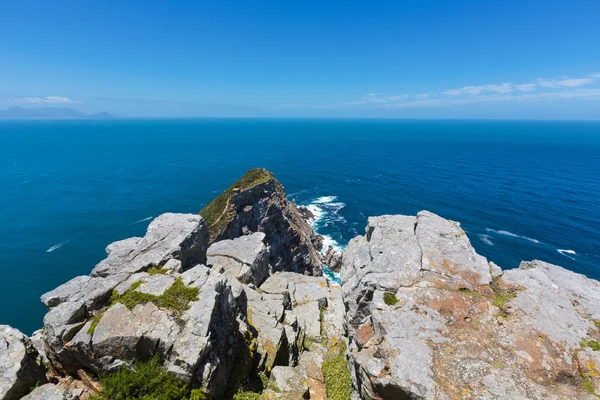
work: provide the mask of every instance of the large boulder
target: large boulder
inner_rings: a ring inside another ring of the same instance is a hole
[[[225,275],[238,279],[241,283],[259,285],[269,276],[269,254],[267,248],[264,243],[265,234],[261,232],[257,232],[252,234],[243,236],[233,239],[227,239],[216,242],[210,245],[207,252],[207,265],[216,268],[222,269]]]
[[[369,219],[365,236],[352,239],[344,253],[341,274],[346,310],[345,323],[348,330],[350,371],[357,396],[363,399],[452,399],[457,398],[490,399],[593,399],[600,392],[595,367],[589,368],[600,333],[600,284],[581,275],[541,262],[523,263],[520,269],[502,272],[476,253],[460,225],[428,212],[421,212],[416,216],[383,216]]]
[[[38,353],[27,336],[22,333],[18,330],[7,325],[0,325],[0,399],[5,400],[18,400],[38,384],[46,382],[45,369],[41,363]]]
[[[158,217],[149,225],[146,235],[142,238],[131,238],[116,242],[108,246],[106,250],[108,257],[97,265],[90,274],[94,277],[104,277],[121,273],[130,274],[146,270],[151,266],[162,266],[172,259],[179,259],[184,270],[198,264],[204,264],[206,260],[206,250],[208,246],[208,232],[207,225],[199,215],[166,213]]]
[[[233,239],[254,232],[263,232],[265,236],[264,241],[270,246],[269,261],[272,271],[290,271],[315,275],[321,275],[320,251],[322,244],[321,236],[315,234],[296,206],[288,200],[282,186],[269,171],[262,169],[252,169],[215,199],[203,208],[200,213],[206,220],[210,230],[211,242],[216,242],[226,239]]]

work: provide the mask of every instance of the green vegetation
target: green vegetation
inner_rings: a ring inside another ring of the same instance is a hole
[[[246,190],[275,178],[270,172],[262,168],[248,170],[242,177],[203,208],[200,212],[200,214],[206,222],[209,228],[211,242],[224,230],[230,218],[228,207],[229,207],[229,199],[237,192]],[[275,184],[278,191],[283,194],[283,188],[275,179]]]
[[[594,351],[600,351],[600,344],[598,341],[591,339],[581,339],[580,344],[583,347],[588,347],[592,349]]]
[[[97,396],[91,398],[95,400],[185,400],[189,399],[196,400],[203,400],[205,397],[201,391],[194,391],[194,397],[190,397],[191,393],[186,384],[176,379],[175,376],[163,370],[160,365],[159,359],[156,355],[147,362],[136,362],[134,370],[123,367],[113,374],[101,376],[100,380],[103,387],[102,392]]]
[[[386,305],[392,306],[396,304],[397,304],[398,300],[395,293],[387,291],[386,291],[383,296],[384,301]]]
[[[332,355],[323,362],[322,366],[322,370],[326,386],[327,396],[329,400],[349,400],[352,392],[352,384],[347,362],[345,358],[346,345],[342,342],[341,346],[333,349]]]
[[[465,288],[461,288],[463,289],[460,289],[460,292],[466,295],[480,297],[486,297],[481,293]]]
[[[100,314],[93,315],[92,319],[92,323],[89,328],[87,332],[89,335],[93,335],[96,328],[102,317],[103,313],[98,313]]]
[[[161,274],[166,275],[168,271],[167,269],[158,267],[159,266],[152,266],[146,271],[148,274],[152,276],[152,275]]]
[[[494,295],[493,299],[493,303],[496,307],[500,308],[504,307],[504,306],[507,301],[516,297],[516,293],[512,292],[503,293],[497,292],[495,292]]]
[[[137,305],[152,302],[158,307],[170,309],[180,315],[189,308],[189,302],[198,300],[199,288],[195,287],[187,287],[183,282],[180,276],[174,282],[172,286],[167,289],[162,295],[158,296],[139,292],[135,290],[143,283],[140,281],[134,283],[129,290],[120,296],[114,289],[110,301],[110,305],[114,304],[118,302],[124,304],[128,309],[132,309]]]
[[[596,327],[596,328],[600,329],[600,320],[594,320],[594,324]]]
[[[590,379],[586,377],[582,380],[581,385],[582,389],[589,393],[590,394],[600,398],[596,393],[593,385]]]

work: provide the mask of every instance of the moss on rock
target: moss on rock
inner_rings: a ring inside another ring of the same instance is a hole
[[[392,306],[396,304],[397,304],[398,300],[395,293],[387,291],[386,291],[383,296],[384,301],[386,305]]]
[[[129,290],[120,296],[116,291],[113,291],[110,301],[111,305],[118,302],[124,304],[128,309],[132,309],[137,305],[152,302],[158,307],[166,308],[180,315],[189,308],[189,303],[198,299],[199,288],[195,287],[189,287],[184,284],[182,279],[179,276],[173,283],[162,295],[158,296],[140,292],[135,290],[142,284],[142,280],[134,283]]]
[[[231,197],[239,192],[244,191],[263,183],[274,180],[277,190],[283,193],[283,188],[280,183],[276,180],[272,173],[265,169],[261,168],[256,168],[248,171],[237,181],[204,207],[199,213],[206,222],[209,228],[210,240],[213,241],[225,228],[231,217],[230,212],[228,209]]]

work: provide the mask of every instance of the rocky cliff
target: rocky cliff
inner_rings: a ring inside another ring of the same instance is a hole
[[[415,216],[386,216],[369,218],[365,236],[352,239],[343,256],[342,278],[349,344],[348,356],[353,385],[362,399],[594,399],[600,391],[598,378],[600,355],[600,283],[556,266],[539,261],[521,264],[519,269],[504,271],[475,252],[460,225],[424,211]]]
[[[542,261],[524,262],[519,269],[505,271],[476,253],[459,224],[425,211],[415,216],[383,216],[369,218],[365,234],[350,241],[341,261],[342,288],[318,275],[318,240],[270,173],[254,169],[201,212],[206,218],[191,214],[162,214],[151,223],[144,237],[127,239],[107,246],[107,256],[86,276],[77,277],[40,297],[48,309],[42,329],[29,338],[9,326],[0,326],[0,400],[154,399],[163,400],[246,399],[596,399],[600,393],[600,283]]]
[[[322,246],[322,238],[314,233],[296,206],[288,200],[282,186],[269,171],[262,169],[252,169],[201,210],[200,214],[208,224],[211,242],[227,239],[232,239],[253,232],[261,232],[265,234],[265,242],[270,246],[270,264],[273,271],[289,271],[320,276],[321,270],[320,250]]]

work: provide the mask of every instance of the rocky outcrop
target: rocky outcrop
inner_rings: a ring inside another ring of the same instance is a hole
[[[339,272],[342,265],[342,254],[337,251],[331,246],[329,246],[323,258],[323,263],[329,267],[332,271]]]
[[[291,271],[304,274],[321,275],[321,264],[319,251],[321,247],[320,237],[314,233],[295,205],[288,201],[281,185],[270,172],[263,169],[254,169],[249,171],[240,179],[204,208],[200,213],[206,220],[209,227],[212,242],[236,238],[252,232],[261,232],[265,234],[264,242],[269,244],[269,262],[273,271]]]
[[[345,322],[349,336],[348,355],[353,384],[358,396],[364,399],[593,399],[599,391],[595,347],[600,336],[600,283],[556,266],[537,261],[522,264],[520,268],[503,272],[476,253],[459,224],[427,212],[421,212],[416,216],[386,216],[369,218],[365,236],[352,239],[344,253],[341,273],[346,311]]]
[[[28,337],[16,329],[6,325],[0,325],[0,399],[5,400],[16,400],[25,395],[39,383],[46,383],[45,373],[45,369],[41,364],[38,353],[33,346]]]
[[[245,293],[241,291],[234,292],[225,275],[196,263],[205,262],[209,234],[201,216],[180,214],[164,214],[151,223],[145,237],[123,240],[107,247],[108,257],[97,265],[90,276],[77,277],[56,289],[42,296],[42,302],[50,309],[44,319],[44,334],[38,333],[35,339],[42,341],[52,367],[60,373],[76,376],[81,368],[99,374],[111,372],[138,359],[145,359],[156,354],[165,360],[165,367],[179,378],[196,386],[202,386],[212,394],[222,393],[232,368],[237,349],[245,343],[239,332],[238,321],[246,319]]]
[[[208,241],[208,232],[206,224],[201,217],[190,214],[178,214],[166,213],[158,217],[149,225],[146,235],[142,238],[131,238],[111,244],[106,249],[108,257],[97,265],[90,274],[95,277],[102,277],[125,273],[130,274],[146,270],[149,266],[161,266],[173,259],[177,259],[184,270],[198,264],[204,264],[206,260],[206,252]]]
[[[207,265],[213,268],[219,269],[226,275],[234,278],[245,284],[259,285],[268,277],[270,272],[269,259],[269,253],[264,243],[265,234],[261,232],[257,232],[230,240],[223,240],[213,243],[209,248],[207,252]]]

